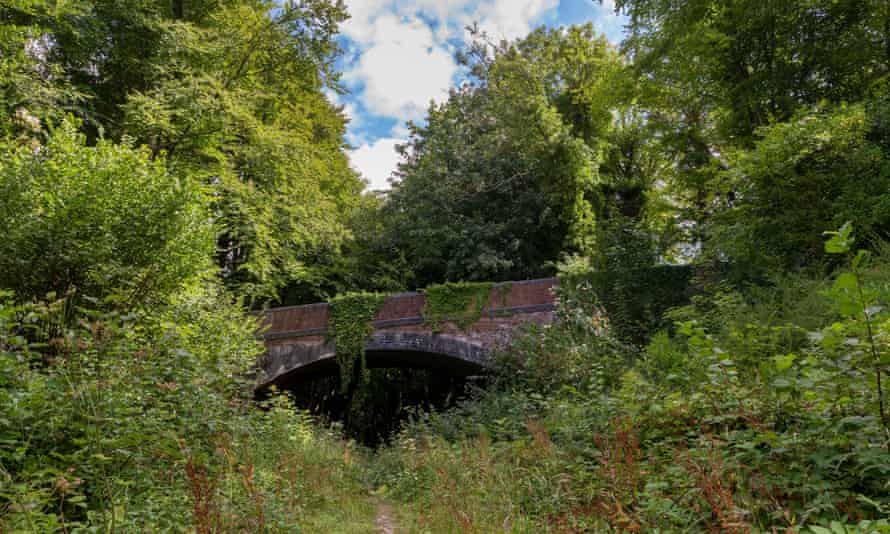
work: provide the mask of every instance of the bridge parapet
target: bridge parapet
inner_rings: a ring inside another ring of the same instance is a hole
[[[437,367],[484,366],[485,355],[498,345],[508,340],[517,327],[526,323],[546,324],[551,322],[555,303],[552,289],[559,283],[556,278],[495,284],[478,320],[474,324],[462,329],[450,321],[443,322],[436,331],[424,320],[423,311],[426,300],[423,293],[413,292],[390,295],[385,300],[372,323],[374,330],[366,345],[370,364],[393,364],[400,366]],[[265,311],[261,323],[268,352],[259,362],[262,372],[257,384],[258,388],[284,383],[323,364],[329,367],[334,361],[335,347],[327,341],[331,306],[326,303],[276,308]]]

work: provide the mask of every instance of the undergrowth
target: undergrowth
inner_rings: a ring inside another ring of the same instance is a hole
[[[0,295],[0,532],[19,533],[84,532],[366,532],[375,512],[365,496],[363,452],[294,409],[286,397],[273,398],[259,409],[249,396],[250,382],[239,378],[261,350],[253,335],[256,325],[222,295],[200,290],[177,298],[173,304],[152,313],[72,308],[66,298],[23,304],[14,302],[8,293]]]
[[[642,348],[616,338],[590,284],[561,284],[555,321],[549,326],[530,326],[499,359],[492,387],[475,390],[448,412],[418,412],[388,444],[371,454],[295,409],[287,396],[274,396],[257,409],[238,373],[258,352],[251,321],[213,292],[196,291],[151,314],[69,306],[65,298],[21,305],[6,297],[0,301],[0,524],[2,532],[369,532],[378,498],[390,502],[401,531],[430,533],[716,532],[890,533],[890,438],[883,416],[890,349],[890,253],[882,244],[873,255],[857,253],[849,226],[830,236],[829,251],[844,258],[844,268],[828,277],[785,273],[756,288],[717,283],[665,315],[665,326]],[[371,298],[363,316],[376,309]]]
[[[882,390],[878,383],[890,367],[890,314],[884,308],[890,296],[890,258],[884,245],[876,255],[855,254],[849,226],[829,237],[828,252],[849,256],[845,268],[830,277],[784,274],[773,278],[771,286],[738,288],[718,283],[666,315],[668,325],[640,349],[616,340],[589,284],[561,285],[557,321],[549,327],[530,329],[502,358],[496,385],[447,412],[418,415],[379,456],[370,472],[376,488],[399,504],[406,525],[416,532],[890,532],[890,436],[882,419]]]

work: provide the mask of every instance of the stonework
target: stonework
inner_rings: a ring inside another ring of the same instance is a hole
[[[510,283],[510,289],[505,300],[496,285],[479,320],[463,330],[451,322],[442,323],[436,333],[422,318],[424,299],[423,293],[407,293],[388,296],[373,323],[374,331],[365,344],[368,366],[385,366],[433,368],[456,374],[472,374],[483,370],[489,363],[489,356],[495,349],[507,345],[516,329],[525,324],[548,324],[553,321],[554,299],[552,289],[559,283],[555,278]],[[312,305],[270,309],[263,314],[263,333],[268,351],[258,362],[259,374],[256,386],[258,390],[274,385],[283,386],[314,374],[331,372],[336,369],[335,346],[326,340],[329,315],[329,305],[322,303]]]

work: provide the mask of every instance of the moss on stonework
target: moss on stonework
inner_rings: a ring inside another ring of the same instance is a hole
[[[480,319],[483,309],[488,302],[491,291],[494,284],[489,282],[460,282],[432,285],[423,290],[426,302],[422,312],[425,322],[431,326],[434,332],[438,332],[445,321],[454,321],[460,329],[465,329]]]
[[[500,301],[498,315],[503,317],[511,315],[508,309],[507,311],[508,303],[508,299],[512,289],[512,282],[504,282],[496,285]]]
[[[375,293],[357,292],[338,296],[331,300],[330,305],[331,311],[330,322],[333,327],[333,332],[329,332],[329,338],[335,342],[336,357],[339,368],[341,388],[344,392],[348,389],[353,378],[353,374],[356,362],[360,362],[359,373],[361,377],[365,367],[364,349],[366,340],[373,331],[372,321],[384,302],[385,295]]]

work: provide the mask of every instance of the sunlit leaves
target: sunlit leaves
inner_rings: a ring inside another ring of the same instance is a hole
[[[0,286],[15,290],[20,298],[40,298],[50,290],[62,295],[75,290],[92,297],[103,298],[113,294],[125,295],[131,304],[152,302],[165,299],[209,272],[214,234],[204,188],[169,171],[162,159],[151,159],[145,150],[103,141],[94,147],[88,147],[71,122],[66,122],[53,132],[45,145],[35,152],[26,147],[0,147],[0,224],[6,232],[0,246]]]
[[[340,257],[340,246],[351,237],[344,221],[363,187],[349,165],[344,149],[345,119],[324,93],[340,91],[334,63],[340,52],[334,37],[346,15],[343,3],[318,0],[282,3],[260,0],[240,0],[233,2],[134,0],[83,0],[59,3],[30,0],[0,10],[0,134],[22,135],[21,144],[33,143],[67,111],[83,119],[80,129],[92,145],[99,137],[147,146],[152,158],[164,158],[181,179],[211,187],[212,212],[207,221],[217,223],[220,236],[215,257],[228,286],[254,298],[275,299],[286,285],[298,281],[316,290],[327,282],[321,265],[333,263]]]
[[[475,45],[486,53],[470,57],[474,81],[452,92],[447,102],[430,108],[426,126],[413,126],[413,134],[404,151],[405,161],[400,168],[401,180],[390,195],[388,232],[391,241],[404,251],[417,270],[420,285],[445,280],[496,280],[533,277],[547,273],[546,263],[557,260],[563,252],[592,250],[600,194],[596,187],[603,150],[610,128],[615,97],[614,84],[623,64],[619,54],[588,25],[562,31],[541,29],[516,42],[490,47],[482,40]]]
[[[824,232],[825,235],[830,237],[825,243],[824,247],[826,252],[832,254],[842,254],[850,251],[855,239],[852,235],[852,223],[848,221],[837,231]],[[857,256],[857,264],[859,260],[859,256]]]

